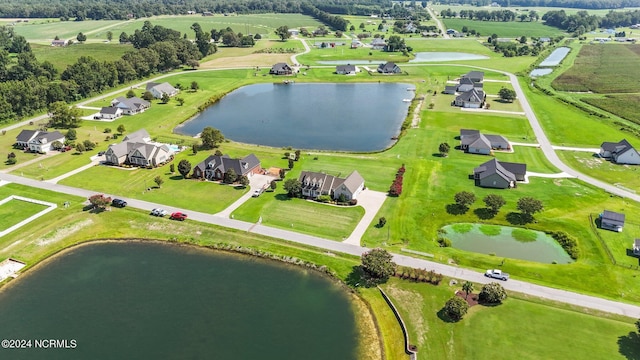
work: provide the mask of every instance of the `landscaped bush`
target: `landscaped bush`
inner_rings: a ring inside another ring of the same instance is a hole
[[[389,195],[392,196],[398,196],[402,193],[403,177],[403,176],[405,172],[405,167],[403,163],[402,165],[398,170],[396,176],[396,177],[389,190]]]
[[[469,306],[466,300],[461,298],[462,297],[454,296],[448,300],[445,305],[443,309],[445,313],[450,319],[454,321],[458,321],[462,319],[468,310]]]
[[[331,198],[329,195],[321,195],[317,197],[317,200],[318,202],[327,203],[331,202],[332,199]]]
[[[500,303],[507,298],[507,294],[503,287],[499,284],[495,282],[491,282],[493,283],[485,284],[482,288],[479,294],[479,301],[484,303],[491,304],[496,304]]]
[[[435,285],[439,285],[443,278],[443,275],[435,272],[434,270],[419,269],[411,268],[412,267],[397,266],[396,270],[394,275],[402,279],[409,280],[417,282],[424,282],[429,283]]]
[[[548,234],[555,239],[570,256],[574,260],[578,259],[579,255],[579,248],[576,239],[561,231],[557,231],[555,232],[549,232]]]
[[[437,240],[441,247],[451,247],[452,244],[450,239],[442,237],[439,237],[438,240]]]

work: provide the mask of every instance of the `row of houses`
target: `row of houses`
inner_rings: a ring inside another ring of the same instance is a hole
[[[120,117],[123,115],[135,115],[143,112],[150,108],[151,103],[143,99],[136,97],[127,98],[125,97],[118,97],[111,102],[110,106],[101,108],[101,110],[95,118],[112,120]],[[148,91],[152,94],[154,98],[158,99],[162,98],[165,94],[173,98],[180,91],[167,82],[159,83],[150,82],[146,84],[146,91]]]
[[[274,75],[292,75],[294,71],[293,67],[285,63],[276,63],[270,68],[269,74]],[[383,74],[398,74],[402,72],[401,68],[393,62],[380,63],[376,71]],[[358,68],[354,65],[346,64],[348,65],[340,65],[336,66],[336,74],[347,75],[354,75],[358,72]]]
[[[486,94],[483,89],[484,72],[476,71],[472,71],[463,75],[459,79],[457,84],[450,85],[446,85],[444,91],[445,94],[457,95],[452,105],[467,108],[483,108],[486,100]]]

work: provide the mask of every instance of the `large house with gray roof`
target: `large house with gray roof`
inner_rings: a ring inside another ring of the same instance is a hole
[[[150,82],[146,84],[146,91],[148,91],[157,99],[161,99],[165,93],[166,94],[171,97],[172,97],[178,94],[179,90],[177,89],[167,82],[161,83]]]
[[[269,72],[269,74],[276,75],[291,75],[293,72],[293,68],[289,65],[286,63],[277,63],[272,66],[272,67]]]
[[[364,188],[364,180],[360,174],[354,170],[350,175],[345,178],[341,178],[331,175],[323,173],[306,171],[302,171],[299,178],[302,186],[302,196],[314,199],[322,195],[328,195],[337,200],[342,194],[345,200],[349,201],[356,198]]]
[[[387,63],[382,63],[378,66],[377,70],[379,73],[386,74],[398,74],[402,72],[401,68],[396,64],[393,62],[385,62]]]
[[[357,67],[354,65],[346,64],[348,65],[337,65],[336,68],[336,74],[345,75],[356,75],[357,71]]]
[[[495,158],[482,164],[474,169],[474,178],[476,186],[492,188],[497,188],[504,189],[516,187],[516,181],[525,181],[526,169],[526,164],[519,163],[501,162]]]
[[[148,101],[135,97],[128,98],[124,97],[118,97],[111,102],[111,107],[119,108],[122,110],[122,114],[127,115],[134,115],[145,111],[150,108],[150,104]]]
[[[227,155],[212,155],[208,157],[194,168],[192,175],[193,178],[201,178],[214,181],[223,180],[226,172],[231,169],[235,172],[237,176],[245,176],[250,177],[255,174],[261,174],[262,170],[260,162],[254,154],[250,154],[242,158],[232,158]]]
[[[625,164],[636,165],[640,164],[640,155],[636,149],[625,139],[618,142],[602,142],[600,151],[599,155],[604,158],[609,158],[613,162],[619,164]]]
[[[482,108],[484,105],[486,99],[486,95],[483,90],[475,88],[471,90],[463,93],[457,96],[454,101],[454,106],[459,106],[465,108]]]
[[[618,232],[622,232],[624,226],[625,220],[625,216],[624,214],[606,210],[604,210],[600,215],[600,228]]]
[[[460,149],[468,153],[490,155],[492,150],[510,150],[511,146],[506,138],[500,135],[481,134],[479,130],[469,129],[460,129]]]
[[[37,130],[22,130],[16,138],[15,146],[32,152],[45,153],[53,149],[53,144],[57,142],[64,144],[65,140],[65,136],[57,131],[49,132]]]
[[[123,141],[117,144],[110,145],[105,154],[105,163],[118,166],[127,165],[146,167],[157,167],[169,161],[173,158],[174,152],[165,144],[161,144],[152,142],[147,130],[141,129],[124,137]]]

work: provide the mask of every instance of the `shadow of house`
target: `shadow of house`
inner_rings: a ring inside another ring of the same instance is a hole
[[[622,336],[619,337],[617,342],[619,347],[619,353],[625,357],[630,360],[640,360],[640,335],[635,332],[629,332],[628,335]]]

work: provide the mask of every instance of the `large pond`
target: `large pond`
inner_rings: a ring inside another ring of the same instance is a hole
[[[453,247],[467,251],[494,255],[498,257],[505,257],[545,263],[553,263],[564,264],[574,262],[571,258],[555,240],[543,232],[525,229],[492,225],[486,225],[461,223],[445,226],[446,237],[451,240]]]
[[[548,56],[548,57],[539,64],[539,66],[544,67],[551,67],[558,66],[561,62],[568,54],[570,50],[570,48],[566,47],[561,47],[556,49]]]
[[[289,147],[304,149],[335,150],[366,152],[386,149],[394,142],[391,138],[399,134],[401,125],[407,115],[410,100],[414,95],[414,91],[406,91],[410,85],[399,83],[315,84],[306,83],[284,84],[267,83],[245,86],[232,92],[194,118],[176,128],[176,132],[194,136],[201,132],[204,127],[211,126],[218,129],[228,138],[238,142],[280,147]]]
[[[348,297],[340,287],[316,273],[269,261],[214,252],[210,250],[155,243],[103,243],[79,247],[49,261],[38,269],[24,275],[0,293],[0,339],[50,339],[75,340],[75,349],[44,349],[0,350],[6,359],[311,359],[357,359],[354,347],[358,342],[354,318]]]

